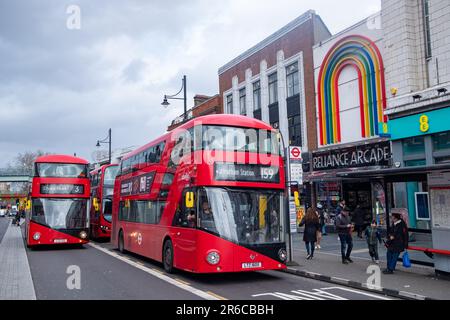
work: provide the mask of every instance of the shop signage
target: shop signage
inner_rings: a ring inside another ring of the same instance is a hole
[[[122,182],[121,187],[121,196],[123,196],[149,194],[151,189],[155,173],[156,172],[152,172],[144,175],[139,176],[128,179]]]
[[[66,184],[41,184],[40,189],[40,193],[43,194],[51,195],[55,194],[74,195],[84,194],[84,186],[82,185]]]
[[[214,176],[215,180],[226,181],[237,181],[254,182],[258,182],[279,183],[279,171],[278,167],[272,166],[267,166],[244,164],[222,163],[214,163]]]
[[[375,166],[388,166],[392,155],[389,141],[356,146],[326,151],[313,152],[312,159],[313,171],[330,170],[336,169],[351,168]]]

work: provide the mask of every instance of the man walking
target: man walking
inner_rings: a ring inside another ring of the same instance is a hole
[[[388,237],[388,241],[386,242],[387,250],[387,268],[382,272],[385,274],[392,274],[395,270],[396,266],[400,253],[407,249],[409,237],[408,232],[408,228],[406,224],[402,219],[400,213],[393,213],[392,216],[393,220],[393,224],[389,231]]]
[[[352,228],[351,219],[349,215],[350,211],[348,207],[344,207],[342,210],[340,215],[338,216],[336,225],[339,237],[341,244],[341,249],[342,263],[345,264],[351,263],[353,262],[350,257],[353,246],[352,232]]]

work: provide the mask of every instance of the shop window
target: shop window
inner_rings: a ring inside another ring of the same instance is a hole
[[[233,97],[231,94],[227,96],[226,99],[227,112],[230,114],[233,114],[234,113],[233,106]]]
[[[432,136],[433,150],[434,151],[450,151],[450,131],[449,131],[441,133],[435,134]]]
[[[240,90],[239,91],[239,100],[240,110],[240,114],[245,116],[246,114],[246,89],[244,88]]]
[[[278,92],[277,85],[278,87],[277,80],[277,73],[272,73],[274,74],[269,75],[268,79],[269,85],[269,104],[273,104],[277,102],[278,102]]]
[[[294,115],[296,116],[289,117],[288,120],[289,140],[289,145],[294,146],[301,146],[301,130],[300,119],[300,115]]]
[[[435,158],[435,164],[450,164],[450,156],[447,156],[443,157],[439,157]]]
[[[287,92],[287,96],[288,98],[293,96],[299,94],[299,84],[298,67],[298,63],[293,63],[295,64],[292,64],[286,68]]]
[[[254,110],[259,110],[261,107],[261,94],[260,85],[260,81],[255,81],[257,82],[253,83],[253,102]]]
[[[424,137],[414,137],[407,139],[403,140],[403,155],[406,156],[416,155],[421,154],[425,154],[425,148]]]
[[[419,160],[413,160],[405,161],[405,167],[424,166],[426,165],[426,161],[425,159],[421,159]]]

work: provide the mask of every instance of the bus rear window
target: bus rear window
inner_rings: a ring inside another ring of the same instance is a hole
[[[36,163],[36,176],[43,177],[51,177],[72,178],[87,178],[87,165],[79,164],[54,163],[53,163]]]

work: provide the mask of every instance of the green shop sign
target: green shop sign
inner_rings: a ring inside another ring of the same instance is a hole
[[[413,115],[391,120],[388,122],[389,130],[392,140],[397,140],[417,136],[432,134],[450,130],[450,107],[440,109]]]

